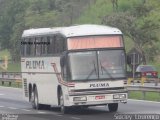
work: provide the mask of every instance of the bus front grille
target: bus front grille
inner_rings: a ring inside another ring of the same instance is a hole
[[[121,93],[125,93],[123,92],[127,93],[128,92],[126,88],[122,87],[117,87],[119,88],[112,88],[98,89],[85,89],[71,90],[69,93],[70,96],[74,96],[85,95],[89,95],[104,94],[108,94]]]

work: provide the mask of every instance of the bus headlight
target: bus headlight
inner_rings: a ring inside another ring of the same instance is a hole
[[[87,97],[75,97],[74,96],[73,101],[87,101]]]
[[[126,98],[126,94],[114,94],[113,97],[113,99],[122,99]]]

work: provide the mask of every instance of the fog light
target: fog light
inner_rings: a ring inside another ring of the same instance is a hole
[[[113,99],[119,99],[119,94],[115,94],[114,96],[113,94]]]
[[[87,101],[87,97],[75,97],[74,96],[73,101]]]
[[[121,94],[119,95],[120,99],[126,98],[126,95],[125,94]]]
[[[115,94],[114,96],[113,94],[113,99],[122,99],[126,98],[126,94]]]

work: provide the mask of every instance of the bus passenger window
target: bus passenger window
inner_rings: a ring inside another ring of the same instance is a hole
[[[56,37],[52,36],[50,38],[49,50],[50,54],[54,54],[55,52],[55,38]]]
[[[46,44],[47,49],[47,53],[50,54],[52,53],[50,49],[51,49],[50,45],[48,45]],[[46,43],[50,43],[50,39],[51,39],[48,35]]]
[[[26,37],[23,42],[24,49],[23,47],[24,51],[24,56],[28,55],[27,54],[27,43],[26,45],[27,42]]]
[[[41,49],[41,54],[43,55],[47,55],[47,50],[48,46],[45,44],[40,45],[42,46]],[[42,43],[45,43],[47,39],[46,37],[42,37],[41,39]]]
[[[30,56],[34,56],[35,54],[35,43],[34,45],[35,38],[31,38],[29,42],[30,48]]]
[[[36,38],[36,40],[34,44],[35,44],[36,48],[36,56],[40,56],[41,54],[41,38],[39,37],[40,38]]]
[[[30,43],[31,38],[25,40],[26,42],[26,56],[29,56],[31,52],[31,47],[29,43]]]

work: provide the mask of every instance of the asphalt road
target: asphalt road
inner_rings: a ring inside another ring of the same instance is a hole
[[[152,102],[133,100],[128,100],[128,104],[119,104],[119,108],[118,112],[114,113],[110,113],[108,110],[108,107],[104,106],[91,107],[87,109],[76,110],[76,109],[71,110],[69,114],[65,115],[61,114],[59,110],[59,108],[55,108],[43,110],[34,110],[29,103],[24,101],[22,97],[22,91],[21,89],[13,88],[0,87],[0,120],[6,120],[5,118],[11,118],[7,120],[136,120],[150,120],[150,118],[144,119],[146,113],[149,117],[150,114],[156,114],[158,115],[154,115],[155,120],[159,120],[160,118],[160,103],[158,102]]]

